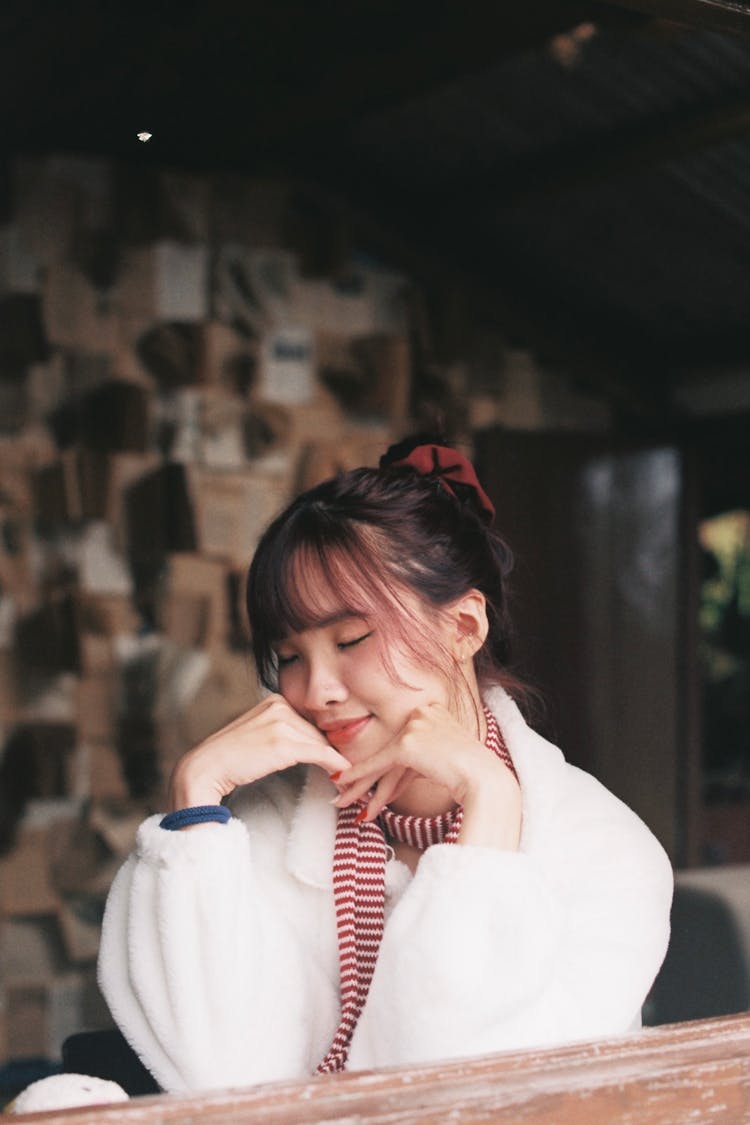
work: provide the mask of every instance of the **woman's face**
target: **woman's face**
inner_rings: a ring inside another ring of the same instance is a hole
[[[360,617],[341,610],[332,591],[313,577],[311,595],[314,606],[322,608],[322,619],[312,628],[290,635],[277,645],[280,693],[301,716],[320,729],[335,748],[353,763],[361,762],[383,747],[403,727],[414,708],[436,701],[450,708],[452,694],[447,675],[433,667],[426,667],[402,648],[388,647],[388,663],[384,662],[385,628],[376,615]],[[416,599],[411,599],[408,628],[422,629],[422,640],[431,640],[433,653],[447,643],[440,625],[431,620]]]

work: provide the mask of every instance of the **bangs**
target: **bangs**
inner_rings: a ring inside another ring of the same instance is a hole
[[[370,618],[374,615],[392,617],[399,606],[399,599],[390,591],[386,582],[377,576],[375,557],[367,541],[373,534],[372,529],[345,521],[335,523],[301,518],[259,544],[248,578],[247,595],[248,618],[257,670],[262,683],[273,691],[277,686],[277,666],[275,646],[291,634],[322,626],[333,619],[347,616]]]
[[[299,548],[291,558],[287,558],[272,578],[266,631],[272,643],[278,643],[290,634],[321,626],[335,617],[370,615],[374,609],[373,603],[363,596],[362,583],[358,581],[356,557],[338,547],[306,546]]]

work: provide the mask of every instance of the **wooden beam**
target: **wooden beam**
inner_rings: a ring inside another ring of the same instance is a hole
[[[478,190],[469,191],[471,212],[481,209],[489,213],[582,188],[598,181],[638,173],[649,166],[661,164],[695,151],[701,151],[750,132],[750,96],[744,93],[709,106],[665,115],[611,131],[600,137],[592,136],[580,142],[545,151],[543,155],[511,168],[505,166],[487,174]],[[448,199],[441,194],[430,201],[434,206]],[[464,190],[461,185],[453,185],[451,195]]]
[[[258,140],[284,141],[288,137],[305,141],[310,128],[320,129],[326,137],[338,128],[417,97],[440,86],[497,65],[512,55],[540,46],[551,37],[589,18],[598,6],[590,0],[535,0],[534,4],[498,5],[492,0],[453,0],[437,5],[431,0],[412,0],[388,12],[369,11],[369,21],[361,19],[362,5],[354,8],[362,25],[354,44],[342,43],[332,66],[320,68],[314,86],[304,91],[282,90],[278,104],[264,104],[261,118],[254,124]]]
[[[664,20],[692,27],[750,37],[750,4],[736,0],[601,0],[604,4],[639,12]]]
[[[420,1122],[424,1125],[439,1125],[448,1120],[460,1120],[463,1125],[479,1125],[490,1121],[499,1125],[576,1125],[585,1121],[673,1125],[684,1121],[743,1122],[750,1100],[750,1014],[656,1028],[620,1038],[559,1048],[510,1053],[453,1062],[350,1073],[207,1094],[137,1098],[129,1103],[18,1116],[17,1120],[42,1125],[180,1125],[200,1121],[202,1125],[300,1125],[328,1122],[392,1125],[396,1122]]]

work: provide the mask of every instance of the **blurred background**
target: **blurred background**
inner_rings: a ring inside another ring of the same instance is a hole
[[[94,966],[105,894],[143,816],[160,808],[174,758],[258,698],[242,613],[242,579],[262,526],[292,494],[339,469],[376,461],[389,442],[417,429],[439,429],[474,456],[515,556],[516,670],[541,693],[534,722],[638,812],[662,841],[679,872],[672,949],[645,1013],[654,1023],[750,1008],[750,332],[747,325],[750,255],[750,6],[726,0],[495,4],[475,0],[171,4],[5,1],[0,14],[0,1057],[7,1090],[57,1065],[66,1035],[110,1022],[95,985]]]

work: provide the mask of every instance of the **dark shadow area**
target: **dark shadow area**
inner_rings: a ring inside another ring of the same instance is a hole
[[[731,912],[724,901],[716,895],[691,888],[677,886],[672,911],[672,934],[667,955],[644,1008],[644,1023],[654,1025],[734,1014],[750,1009],[750,980],[747,967],[748,953],[743,948],[741,936]]]
[[[64,1042],[62,1052],[62,1068],[64,1073],[81,1074],[116,1082],[131,1096],[147,1095],[161,1092],[154,1078],[144,1066],[118,1029],[78,1033],[71,1036]]]

